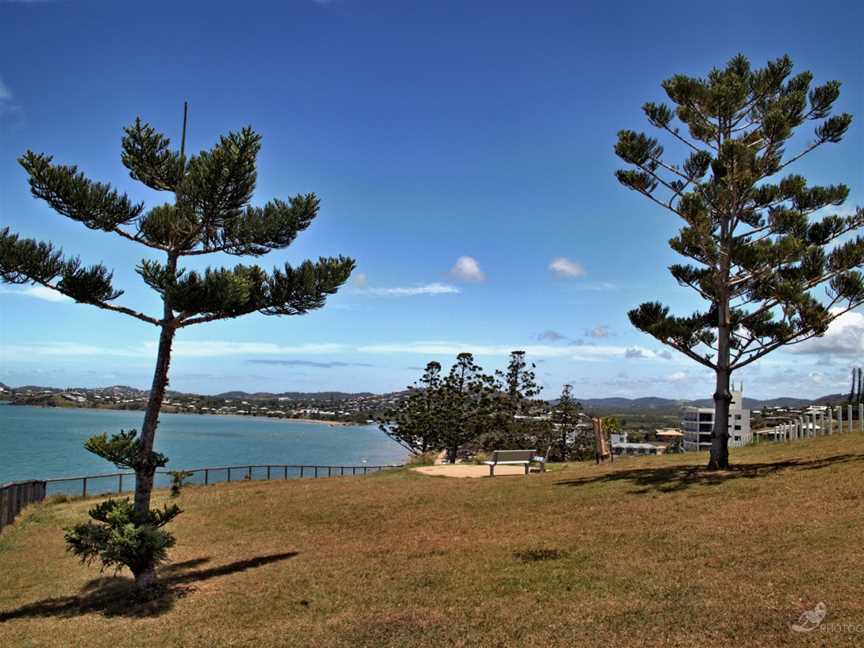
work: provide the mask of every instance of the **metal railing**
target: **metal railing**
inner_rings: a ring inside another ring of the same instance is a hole
[[[103,474],[14,482],[0,486],[0,530],[11,523],[24,507],[52,495],[68,495],[84,497],[130,492],[135,490],[135,472],[118,472]],[[183,480],[185,485],[206,485],[236,481],[256,481],[335,477],[353,475],[362,475],[401,467],[401,465],[363,465],[357,466],[297,464],[255,464],[249,465],[198,468],[184,471],[191,474]],[[173,471],[157,470],[153,487],[166,488],[171,485]]]
[[[23,508],[32,503],[42,501],[46,495],[46,481],[30,480],[26,481],[12,482],[0,485],[0,532],[6,526],[12,523]]]

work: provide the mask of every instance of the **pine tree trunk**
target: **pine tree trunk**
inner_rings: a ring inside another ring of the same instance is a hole
[[[456,463],[456,459],[458,452],[458,445],[456,446],[452,446],[447,449],[447,457],[448,461],[451,465]]]
[[[136,485],[134,499],[134,510],[139,519],[143,518],[149,511],[156,467],[150,459],[154,444],[159,415],[168,383],[168,375],[173,341],[176,330],[170,298],[167,294],[163,296],[163,307],[164,317],[161,329],[154,374],[140,437],[140,451],[142,460],[136,470]],[[136,586],[140,589],[152,586],[156,580],[155,564],[151,564],[139,572],[134,574]],[[176,269],[177,257],[169,253],[167,267],[172,274]]]
[[[720,255],[719,282],[717,293],[718,320],[716,378],[715,392],[713,396],[714,402],[714,420],[708,468],[714,470],[724,470],[729,468],[728,451],[730,403],[732,399],[730,391],[730,380],[731,376],[730,357],[731,319],[730,309],[729,264],[731,240],[730,223],[728,217],[721,224],[721,239],[725,248]]]
[[[140,436],[141,447],[140,452],[145,456],[149,456],[153,449],[158,419],[168,382],[168,373],[170,362],[173,339],[176,331],[172,325],[167,324],[162,326],[153,380]],[[146,460],[136,471],[136,486],[134,500],[134,509],[137,514],[144,515],[149,509],[156,467]]]
[[[716,388],[714,396],[714,426],[708,468],[715,470],[724,470],[729,468],[728,451],[728,442],[729,436],[728,427],[731,396],[730,389],[730,373],[728,368],[720,370],[719,366],[716,372]]]
[[[136,587],[140,589],[145,589],[155,584],[156,578],[155,568],[152,566],[141,572],[134,574]]]

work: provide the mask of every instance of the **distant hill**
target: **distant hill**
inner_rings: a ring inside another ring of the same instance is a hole
[[[203,398],[248,401],[294,401],[311,404],[318,404],[360,400],[369,405],[386,405],[402,399],[409,391],[402,391],[387,393],[326,391],[318,392],[247,392],[240,390],[232,390],[213,395],[205,395],[172,391],[168,392],[169,397],[195,399]],[[713,407],[713,402],[710,398],[691,400],[654,397],[626,398],[620,397],[576,399],[589,411],[612,413],[648,413],[667,414],[677,412],[684,406]],[[98,388],[72,388],[66,389],[29,385],[13,388],[0,382],[0,393],[5,398],[26,394],[58,395],[66,392],[70,392],[122,399],[142,400],[147,398],[149,391],[125,385],[116,385]],[[794,397],[782,397],[770,399],[744,398],[744,406],[749,409],[761,409],[767,407],[800,407],[812,404],[845,403],[848,394],[833,394],[814,399],[805,399]],[[552,405],[557,404],[557,398],[547,401]]]
[[[713,399],[681,400],[652,397],[634,398],[636,399],[620,398],[578,399],[586,409],[598,411],[635,412],[665,412],[676,411],[685,406],[702,407],[713,407]],[[802,407],[813,404],[823,404],[829,402],[841,403],[845,401],[846,395],[830,395],[816,399],[804,399],[792,397],[780,397],[772,399],[764,399],[744,398],[744,407],[751,410],[756,409],[784,407]]]
[[[620,397],[608,397],[610,398],[577,399],[585,409],[592,410],[612,410],[625,412],[638,411],[674,410],[688,404],[688,401],[670,399],[655,397],[644,397],[632,399]]]

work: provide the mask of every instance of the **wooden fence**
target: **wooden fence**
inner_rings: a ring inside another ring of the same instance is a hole
[[[135,487],[134,472],[113,473],[8,483],[0,486],[0,531],[12,522],[24,507],[31,503],[42,501],[49,495],[64,494],[83,497],[133,491]],[[357,466],[290,464],[260,464],[248,465],[200,468],[184,471],[192,474],[183,482],[190,485],[205,485],[242,480],[253,480],[258,481],[278,479],[315,478],[361,475],[401,467],[397,465],[365,465]],[[156,487],[170,486],[171,471],[159,470],[156,475]]]

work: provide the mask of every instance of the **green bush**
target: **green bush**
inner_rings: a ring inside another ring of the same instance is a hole
[[[190,471],[178,470],[168,471],[172,478],[172,481],[170,491],[172,497],[179,497],[182,488],[185,484],[185,480],[192,476],[194,474]]]
[[[117,571],[126,566],[136,577],[167,559],[167,550],[175,544],[174,536],[161,528],[182,512],[176,505],[166,506],[161,510],[152,509],[142,516],[137,516],[128,497],[120,500],[109,499],[98,504],[87,512],[92,520],[65,528],[65,539],[69,550],[88,565],[100,561],[103,568],[113,568]]]

